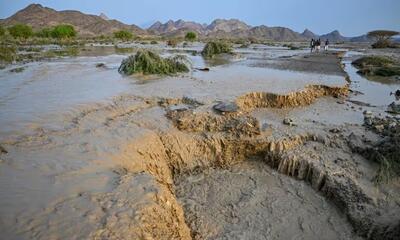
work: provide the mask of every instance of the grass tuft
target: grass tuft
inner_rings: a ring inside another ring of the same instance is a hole
[[[232,48],[228,43],[220,41],[212,41],[207,43],[201,53],[203,57],[210,58],[214,57],[214,56],[219,54],[226,53],[231,54],[232,52]]]
[[[182,55],[177,55],[173,57],[165,58],[160,57],[159,55],[151,51],[147,50],[139,50],[136,55],[132,55],[127,58],[123,60],[118,70],[120,74],[131,75],[135,73],[168,75],[175,74],[181,72],[188,72],[190,63],[187,57]]]

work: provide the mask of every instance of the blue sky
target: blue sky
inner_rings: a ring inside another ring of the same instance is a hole
[[[189,0],[71,0],[0,0],[0,18],[6,18],[31,3],[39,3],[45,6],[60,10],[72,9],[97,15],[102,12],[111,18],[117,19],[125,23],[134,24],[141,26],[150,24],[156,20],[165,21],[169,19],[176,20],[180,19],[196,21],[202,23],[209,23],[216,18],[238,18],[251,25],[284,26],[300,32],[307,28],[318,34],[326,33],[337,29],[345,36],[361,35],[368,31],[375,29],[388,29],[400,31],[400,0],[335,0],[331,1],[325,0],[280,0],[276,1],[266,0],[203,0],[199,1]]]

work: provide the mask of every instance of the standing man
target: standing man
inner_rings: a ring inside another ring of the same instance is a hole
[[[328,52],[329,46],[329,41],[330,40],[326,39],[324,48],[326,52],[327,50]]]
[[[315,42],[313,38],[312,37],[310,44],[311,53],[312,53],[315,47]]]

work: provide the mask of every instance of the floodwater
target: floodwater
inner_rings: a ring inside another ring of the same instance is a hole
[[[351,97],[352,100],[355,100],[370,104],[374,106],[386,108],[386,106],[393,102],[395,100],[393,96],[390,95],[391,92],[394,92],[398,89],[400,89],[400,81],[396,81],[384,79],[378,77],[374,79],[368,79],[362,76],[357,73],[358,70],[353,66],[352,66],[351,62],[358,57],[362,57],[362,53],[358,52],[348,51],[344,58],[345,70],[349,75],[352,81],[350,87],[354,90],[361,92]]]
[[[0,138],[5,135],[13,133],[21,133],[22,129],[36,128],[38,124],[50,127],[58,127],[53,124],[62,121],[63,114],[71,111],[78,106],[92,103],[107,102],[113,97],[124,94],[147,97],[153,96],[171,98],[182,97],[186,96],[207,103],[220,100],[227,101],[249,92],[268,92],[281,94],[300,90],[309,84],[319,84],[331,86],[341,86],[345,84],[344,77],[328,75],[280,70],[270,68],[254,67],[248,66],[246,58],[233,61],[229,61],[225,64],[216,66],[211,63],[212,68],[210,72],[196,71],[175,77],[148,79],[141,77],[123,77],[116,71],[125,55],[84,56],[73,58],[64,58],[52,61],[26,64],[24,72],[16,73],[8,71],[14,67],[0,70]],[[210,66],[201,56],[189,56],[195,68]],[[100,46],[99,50],[81,53],[86,55],[105,54],[110,53],[114,50]],[[268,53],[269,57],[280,56],[284,50],[278,48],[278,54]],[[96,63],[106,63],[106,68],[96,68]],[[258,50],[259,54],[265,55],[264,51],[271,52],[271,48],[263,51]],[[167,50],[163,55],[170,55]],[[256,54],[247,53],[250,57]],[[289,54],[294,54],[291,50]]]
[[[346,83],[342,76],[300,72],[252,66],[247,62],[253,59],[271,58],[302,53],[282,49],[262,48],[242,50],[243,58],[229,61],[222,65],[206,63],[200,56],[189,55],[195,67],[211,66],[210,72],[195,71],[173,77],[148,79],[138,76],[121,76],[116,70],[125,55],[105,52],[99,56],[92,52],[83,56],[26,64],[22,73],[11,73],[9,68],[0,71],[0,140],[9,153],[1,155],[0,173],[0,230],[6,239],[43,239],[54,238],[75,239],[90,238],[90,234],[100,227],[108,213],[107,205],[98,205],[105,199],[109,199],[123,191],[127,199],[144,200],[149,196],[137,194],[147,188],[143,182],[148,182],[147,189],[157,188],[157,182],[151,177],[142,178],[137,174],[133,191],[118,190],[121,182],[118,170],[119,164],[111,155],[117,155],[123,151],[122,146],[134,140],[141,144],[146,145],[155,139],[147,137],[162,131],[167,131],[173,127],[165,117],[165,110],[152,102],[162,98],[178,98],[186,97],[208,104],[221,100],[232,101],[239,96],[249,92],[261,92],[284,93],[299,90],[310,84],[320,84],[339,87]],[[262,214],[257,216],[257,209],[245,209],[239,214],[254,214],[254,218],[250,217],[248,223],[259,222],[271,214],[275,217],[285,215],[285,222],[302,225],[292,228],[290,233],[299,233],[299,228],[307,228],[309,234],[321,233],[306,218],[289,221],[290,207],[299,208],[304,200],[294,197],[279,207],[285,210],[279,213],[270,212],[268,206],[261,206]],[[313,199],[304,211],[308,217],[317,214],[315,225],[320,221],[339,222],[343,219],[330,204],[318,196],[304,196],[306,200]],[[270,192],[271,196],[266,196],[262,190],[265,183],[269,188],[279,188],[284,180],[267,170],[256,173],[259,183],[255,200],[268,197],[266,204],[277,204],[276,199],[286,197],[283,190]],[[338,230],[330,222],[330,235],[342,230],[345,235],[350,234],[347,224]],[[288,191],[295,193],[300,190],[297,182],[284,186]],[[335,104],[335,99],[324,99],[319,108],[324,109],[326,105]],[[300,191],[302,196],[314,192],[303,184]],[[251,165],[241,174],[252,175],[256,165]],[[388,92],[388,85],[377,84],[378,91]],[[249,189],[249,185],[244,180],[238,191]],[[106,68],[96,68],[96,63],[106,63]],[[183,187],[181,198],[190,197]],[[235,174],[228,173],[224,178],[235,179]],[[218,180],[219,172],[210,172]],[[172,54],[170,48],[162,54]],[[373,93],[365,91],[366,98]],[[268,116],[260,113],[260,119]],[[118,209],[110,199],[110,205]],[[130,208],[141,207],[134,204]],[[240,227],[234,231],[243,231]],[[267,226],[262,223],[257,227]],[[381,105],[388,103],[382,100]],[[193,47],[195,51],[201,48]],[[217,181],[211,184],[221,184]],[[252,234],[247,231],[242,234]]]

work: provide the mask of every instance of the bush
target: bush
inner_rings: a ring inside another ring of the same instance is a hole
[[[201,53],[203,57],[211,58],[216,55],[224,53],[232,53],[232,48],[229,44],[225,42],[215,41],[210,41],[212,42],[208,42],[204,48]]]
[[[114,32],[114,37],[121,40],[126,41],[133,39],[133,34],[131,32],[124,30],[119,30],[121,31]]]
[[[15,38],[19,38],[26,39],[32,36],[33,34],[32,28],[30,26],[22,24],[17,24],[9,28],[8,29],[9,33]]]
[[[176,39],[170,39],[167,41],[167,45],[172,47],[176,47],[178,43],[178,40]]]
[[[5,35],[5,30],[3,26],[0,26],[0,37],[4,35]]]
[[[139,50],[135,56],[131,55],[126,59],[123,60],[118,70],[120,74],[131,75],[135,73],[152,74],[156,74],[167,75],[174,74],[180,72],[188,72],[189,70],[188,64],[190,64],[185,56],[181,55],[178,55],[174,57],[166,58],[162,58],[157,54],[151,51],[147,50]]]
[[[158,42],[154,40],[153,39],[150,43],[153,45],[154,45],[158,44]]]
[[[76,32],[73,26],[71,25],[57,25],[59,26],[55,26],[51,31],[51,36],[54,38],[64,39],[65,38],[72,38],[76,36]]]
[[[50,28],[44,28],[34,34],[38,37],[44,38],[48,38],[52,37],[52,29]]]
[[[0,47],[0,62],[6,63],[10,63],[14,61],[16,58],[16,49],[15,47],[1,46]]]
[[[193,42],[194,41],[197,39],[197,34],[194,32],[188,32],[187,34],[186,32],[185,40]]]

